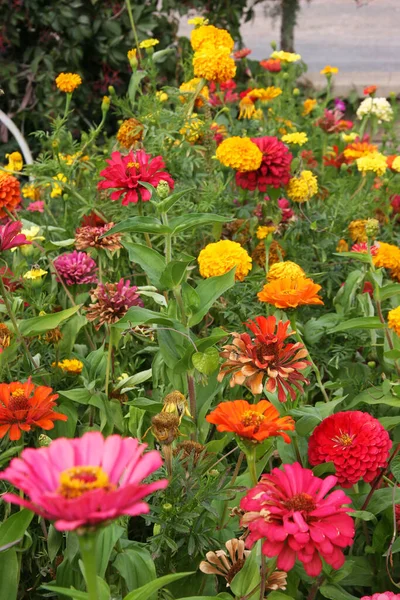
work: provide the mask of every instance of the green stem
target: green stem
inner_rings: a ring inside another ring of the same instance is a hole
[[[66,102],[64,114],[63,119],[64,122],[67,119],[69,108],[71,101],[72,97],[72,93],[67,93],[66,96]]]
[[[140,62],[141,59],[141,55],[139,42],[136,28],[133,16],[133,14],[130,0],[126,0],[126,6],[129,18],[130,23],[134,37],[138,56]]]
[[[189,119],[193,111],[197,97],[198,97],[206,82],[205,79],[201,78],[196,87],[194,91],[192,96],[189,101],[186,115],[186,119]]]
[[[255,487],[256,486],[258,482],[258,478],[256,468],[256,447],[252,448],[249,448],[246,452],[246,457],[250,475],[251,477],[252,483]]]
[[[112,340],[112,336],[111,329],[109,329],[109,341],[107,357],[106,369],[105,386],[105,392],[108,398],[109,386],[110,375],[112,356],[112,346],[113,348]]]
[[[98,600],[100,596],[98,591],[96,567],[96,549],[97,533],[85,533],[85,534],[78,536],[81,556],[84,566],[86,583],[89,600]]]
[[[143,216],[143,203],[141,199],[139,199],[138,204],[138,210],[139,216]],[[152,246],[150,238],[148,233],[146,232],[145,231],[144,236],[146,241],[146,245],[150,248],[152,248]]]
[[[166,263],[168,264],[172,259],[172,238],[171,234],[167,233],[165,236],[165,251]],[[169,222],[167,213],[163,212],[162,214],[161,212],[161,220],[164,225],[168,226]]]
[[[196,434],[197,430],[196,419],[197,408],[196,403],[196,398],[195,381],[193,375],[188,373],[187,376],[188,394],[189,398],[189,402],[190,412],[194,423],[196,427],[195,432],[191,435],[192,441],[196,441],[197,436]]]

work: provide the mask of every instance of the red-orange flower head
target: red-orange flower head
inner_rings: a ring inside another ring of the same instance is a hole
[[[284,432],[295,430],[295,425],[294,420],[289,416],[280,417],[279,411],[267,400],[262,400],[256,404],[250,404],[244,400],[235,400],[220,403],[206,418],[207,421],[216,425],[219,432],[232,432],[242,438],[250,439],[254,442],[261,442],[266,439],[273,436],[281,436],[286,443],[291,443],[290,437]]]
[[[251,141],[256,144],[263,154],[261,165],[258,170],[247,172],[236,172],[236,183],[239,187],[253,191],[257,189],[262,192],[267,191],[267,186],[271,186],[277,188],[287,185],[291,177],[290,169],[292,158],[293,158],[286,145],[275,137],[271,136],[265,136],[257,138],[251,138]]]
[[[22,200],[20,192],[20,185],[18,180],[10,174],[4,171],[0,171],[0,219],[7,216],[5,209],[13,213]]]
[[[380,469],[386,465],[392,443],[387,432],[377,419],[367,413],[359,411],[347,411],[333,414],[322,421],[316,428],[310,438],[308,451],[310,464],[317,465],[326,462],[333,462],[336,469],[336,475],[341,486],[346,488],[350,487],[361,479],[370,483],[378,474]]]
[[[312,363],[304,359],[308,352],[300,342],[289,343],[285,340],[293,334],[287,332],[290,322],[277,321],[274,316],[267,317],[259,316],[245,324],[254,335],[233,333],[233,344],[224,346],[221,356],[227,360],[221,367],[217,380],[222,381],[225,376],[230,376],[230,387],[237,385],[245,385],[249,387],[253,394],[260,394],[263,390],[263,382],[266,378],[266,391],[272,393],[277,390],[279,402],[286,402],[288,393],[294,401],[296,394],[296,390],[303,392],[302,384],[309,382],[300,371],[304,369]]]
[[[21,432],[27,432],[36,427],[46,430],[54,429],[54,420],[67,421],[67,416],[53,410],[56,405],[55,401],[58,397],[58,394],[53,394],[52,388],[44,386],[35,386],[29,378],[26,383],[16,382],[10,384],[0,383],[0,440],[8,433],[11,441],[19,440],[21,436]]]
[[[104,177],[104,180],[98,183],[98,189],[106,189],[113,188],[117,191],[112,192],[111,196],[111,200],[116,201],[122,198],[122,205],[126,206],[130,203],[137,203],[140,199],[144,202],[150,200],[151,194],[149,190],[140,183],[145,182],[150,184],[155,187],[162,181],[166,181],[172,190],[174,187],[174,182],[171,176],[164,170],[165,164],[161,156],[157,156],[153,158],[143,150],[139,150],[135,152],[131,151],[125,156],[118,152],[113,152],[110,159],[106,162],[110,165],[100,172],[100,176]]]

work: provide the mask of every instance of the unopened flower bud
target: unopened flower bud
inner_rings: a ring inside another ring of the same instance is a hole
[[[215,477],[219,476],[220,473],[219,472],[217,469],[213,469],[209,471],[209,475]]]
[[[161,530],[161,525],[159,524],[154,524],[153,529],[153,535],[155,536],[160,534]]]
[[[348,170],[349,166],[348,164],[344,163],[342,165],[341,163],[340,169],[342,172],[346,172]]]
[[[299,88],[294,88],[292,93],[293,93],[294,96],[298,96],[300,95],[300,91]]]
[[[274,40],[270,42],[270,45],[273,50],[276,50],[277,49],[277,45],[276,40],[275,42]]]
[[[116,96],[116,92],[114,86],[109,86],[108,89],[108,91],[111,97],[112,98]]]
[[[133,71],[137,71],[136,70],[138,66],[137,53],[137,49],[132,49],[128,51],[127,56],[131,67]]]
[[[379,222],[377,219],[371,218],[367,220],[365,227],[366,235],[370,238],[371,238],[375,239],[379,232],[380,227]]]
[[[374,368],[376,367],[376,362],[374,361],[368,361],[367,365],[369,366],[367,367]]]
[[[282,75],[282,79],[286,80],[289,79],[289,73],[283,73]]]
[[[102,101],[101,108],[103,115],[107,114],[108,111],[110,107],[111,99],[109,96],[104,96]]]
[[[158,196],[162,200],[168,197],[170,193],[170,189],[169,185],[166,180],[161,180],[158,184],[156,188]]]
[[[52,440],[50,437],[44,434],[40,434],[38,438],[38,441],[39,447],[47,447],[51,444]]]
[[[163,505],[162,504],[162,508],[164,512],[169,512],[173,509],[173,505],[171,503],[167,503]]]

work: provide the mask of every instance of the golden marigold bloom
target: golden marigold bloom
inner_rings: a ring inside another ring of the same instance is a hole
[[[388,324],[389,328],[393,329],[398,336],[400,336],[400,306],[398,306],[398,307],[389,311],[388,316]]]
[[[344,239],[340,239],[336,247],[336,251],[340,253],[349,251],[349,246],[346,240]]]
[[[31,268],[33,269],[27,271],[23,276],[24,279],[36,281],[34,280],[40,280],[43,276],[47,274],[47,271],[44,270],[39,268]]]
[[[6,158],[8,158],[8,164],[3,168],[7,171],[21,171],[23,167],[23,159],[21,153],[17,151],[10,154],[6,154]]]
[[[397,281],[400,281],[400,248],[394,245],[383,242],[377,242],[378,250],[376,254],[372,257],[373,262],[376,267],[383,268],[390,270],[391,278]]]
[[[24,185],[21,191],[23,197],[29,199],[33,200],[31,201],[36,201],[40,200],[41,195],[40,192],[40,188],[35,186],[35,185],[31,183],[29,184]]]
[[[82,83],[82,79],[78,74],[72,73],[66,73],[62,72],[62,73],[58,75],[55,81],[57,88],[61,91],[67,93],[72,93]]]
[[[263,154],[256,144],[252,142],[250,138],[246,137],[233,136],[222,141],[216,151],[216,158],[225,166],[230,167],[240,172],[255,171],[262,165]]]
[[[139,44],[139,48],[144,49],[146,49],[154,47],[154,46],[159,44],[159,40],[155,38],[149,38],[144,40]]]
[[[163,102],[167,101],[169,97],[167,93],[163,91],[157,91],[156,93],[156,97],[159,102]]]
[[[77,375],[81,373],[83,368],[83,364],[80,360],[76,359],[65,359],[58,363],[54,362],[52,363],[52,367],[57,367],[66,373],[73,374]]]
[[[67,177],[61,173],[60,173],[53,177],[53,179],[55,182],[52,186],[52,190],[50,194],[51,198],[55,198],[61,196],[63,192],[63,188],[62,187],[58,182],[66,183],[67,181]]]
[[[262,102],[266,102],[274,99],[282,94],[282,89],[274,86],[270,86],[266,88],[256,88],[251,90],[247,95],[251,97],[252,100],[259,100]]]
[[[278,308],[286,309],[291,308],[296,308],[303,305],[322,305],[324,304],[318,293],[321,289],[320,285],[314,283],[313,279],[301,277],[303,278],[291,279],[287,278],[275,280],[270,282],[265,285],[262,291],[257,294],[260,301],[269,303]]]
[[[188,24],[194,25],[197,27],[204,26],[202,25],[207,25],[209,21],[207,18],[199,16],[195,17],[194,17],[188,20]]]
[[[0,322],[0,353],[6,348],[10,346],[11,340],[11,332],[8,327],[4,324]]]
[[[397,156],[393,161],[391,166],[392,170],[397,171],[395,172],[400,172],[400,156]]]
[[[203,45],[200,50],[196,51],[193,57],[194,76],[218,83],[223,83],[235,77],[236,73],[236,66],[235,62],[224,47],[218,48],[213,46]]]
[[[376,173],[377,176],[381,176],[385,174],[387,167],[386,157],[382,153],[376,152],[371,154],[365,155],[357,159],[356,162],[358,170],[363,173],[372,172]]]
[[[366,242],[367,240],[367,236],[365,228],[367,223],[366,219],[355,220],[351,221],[348,227],[349,234],[352,240],[357,243]]]
[[[121,146],[127,149],[131,149],[132,145],[137,141],[141,140],[143,136],[143,132],[144,128],[142,124],[138,120],[134,118],[130,118],[130,119],[123,121],[117,133],[116,137]]]
[[[318,181],[316,176],[309,170],[303,170],[299,176],[290,179],[287,189],[287,194],[290,199],[298,203],[302,203],[307,201],[318,192]]]
[[[53,410],[56,405],[55,401],[58,397],[58,394],[53,394],[53,389],[45,386],[35,386],[29,378],[26,383],[16,382],[8,384],[0,384],[0,440],[8,433],[11,441],[18,441],[21,437],[21,432],[28,432],[37,427],[46,430],[54,429],[54,420],[67,421],[67,416]]]
[[[187,102],[193,92],[194,93],[201,80],[201,79],[197,77],[193,78],[187,82],[182,83],[179,88],[180,92],[185,92],[186,94],[179,97],[180,101],[183,103]],[[205,104],[209,99],[209,88],[205,84],[202,88],[195,102],[195,107],[199,108]]]
[[[297,145],[302,146],[308,142],[308,137],[306,133],[302,132],[293,132],[295,133],[290,133],[285,135],[281,138],[284,143]]]
[[[270,226],[259,226],[256,232],[256,237],[261,240],[266,238],[269,234],[274,233],[276,230],[276,226],[272,225]]]
[[[242,282],[252,267],[252,260],[245,249],[239,243],[228,240],[222,240],[215,243],[211,243],[202,249],[198,257],[199,268],[201,276],[206,278],[223,275],[236,266],[235,279]]]
[[[306,116],[312,112],[316,106],[317,105],[317,101],[316,99],[308,98],[303,103],[303,109],[302,116]]]
[[[333,74],[337,74],[339,71],[339,69],[337,67],[333,67],[329,65],[328,65],[324,67],[320,72],[321,75],[332,76]]]
[[[135,48],[128,51],[127,56],[128,60],[130,61],[137,58],[137,49]]]
[[[281,436],[286,443],[291,443],[290,437],[284,432],[295,430],[295,424],[291,416],[280,417],[280,413],[271,403],[266,400],[262,400],[256,404],[249,404],[246,400],[222,401],[206,418],[207,421],[216,425],[219,432],[232,432],[242,438],[249,439],[254,442],[261,442],[270,437]]]
[[[294,53],[283,51],[274,51],[270,56],[270,58],[277,59],[278,59],[282,62],[292,63],[295,62],[299,61],[301,59],[301,55]]]
[[[7,216],[5,209],[12,213],[21,202],[20,187],[19,181],[12,175],[4,171],[0,171],[0,219]]]
[[[346,147],[343,153],[348,162],[352,162],[357,159],[377,152],[378,148],[374,145],[367,142],[355,141]]]
[[[278,262],[272,265],[268,271],[267,276],[267,281],[272,281],[284,278],[293,279],[301,278],[302,277],[306,277],[304,270],[297,264],[291,261],[284,261],[282,262]]]
[[[233,51],[234,41],[227,30],[218,28],[212,25],[204,25],[193,30],[191,34],[191,44],[194,51],[202,49],[205,45],[212,46],[216,49],[222,49],[228,54]]]
[[[253,117],[256,112],[256,108],[254,103],[252,99],[248,94],[240,100],[239,105],[239,114],[238,119],[240,120],[244,118],[249,119]]]

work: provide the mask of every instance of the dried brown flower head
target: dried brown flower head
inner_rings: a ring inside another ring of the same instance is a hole
[[[107,323],[111,324],[123,317],[131,306],[144,306],[140,298],[136,286],[130,286],[130,280],[125,281],[122,277],[118,283],[111,283],[99,284],[91,293],[92,304],[90,304],[86,314],[88,321],[98,320],[100,322],[95,326],[98,330],[102,324]]]
[[[4,324],[0,323],[0,349],[4,349],[10,346],[11,340],[11,336],[12,334],[8,327]]]
[[[44,336],[44,341],[49,344],[54,345],[58,343],[62,338],[63,340],[63,335],[59,328],[58,327],[47,331]]]
[[[166,396],[163,401],[164,405],[162,411],[166,413],[170,413],[178,416],[180,424],[184,415],[191,417],[186,397],[180,392],[175,390]]]
[[[243,246],[251,239],[249,221],[244,219],[237,219],[233,221],[228,223],[223,227],[222,234],[222,239],[227,239],[238,242]]]
[[[208,574],[214,574],[225,578],[228,587],[234,577],[243,567],[247,557],[250,553],[250,551],[245,549],[245,541],[234,538],[226,542],[225,546],[228,552],[228,556],[225,550],[218,550],[214,552],[211,551],[206,554],[206,560],[201,562],[199,567],[202,572]]]
[[[84,250],[90,248],[100,248],[113,252],[123,247],[120,242],[121,238],[121,234],[117,233],[100,238],[115,225],[111,222],[101,226],[88,226],[77,228],[75,235],[75,246],[77,250]]]
[[[269,248],[269,266],[278,262],[284,259],[286,253],[280,244],[275,240],[273,240]],[[253,261],[257,263],[261,268],[265,268],[265,245],[263,240],[256,247],[252,254]]]
[[[164,446],[169,445],[179,436],[179,417],[171,413],[162,412],[152,417],[151,422],[152,424],[151,429],[153,434],[157,441]]]
[[[183,465],[187,465],[189,460],[191,457],[195,466],[199,461],[200,457],[206,457],[205,446],[197,442],[193,441],[186,440],[177,444],[177,445],[173,452],[174,456],[179,456]]]

